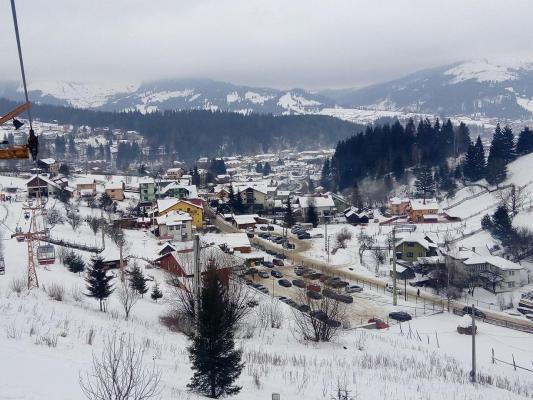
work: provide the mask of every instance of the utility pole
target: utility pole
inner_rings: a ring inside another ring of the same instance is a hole
[[[199,332],[199,310],[200,306],[201,286],[201,276],[200,259],[200,238],[198,234],[195,234],[193,244],[193,255],[194,259],[193,261],[194,273],[193,278],[194,304],[195,326],[197,336]]]
[[[396,266],[396,255],[395,242],[396,244],[395,235],[395,231],[396,227],[394,226],[393,225],[392,234],[392,240],[393,260],[393,305],[396,306],[397,304],[397,285]]]
[[[476,381],[476,348],[475,339],[476,333],[475,312],[475,306],[473,303],[471,308],[472,312],[472,344],[472,369],[470,373],[471,380],[474,384]]]

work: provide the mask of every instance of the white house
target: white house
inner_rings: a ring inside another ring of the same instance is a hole
[[[298,204],[302,212],[302,215],[305,216],[310,205],[310,204],[314,204],[316,210],[319,217],[327,216],[332,214],[335,209],[335,205],[333,199],[330,195],[322,195],[320,196],[305,196],[297,197],[296,204]]]
[[[192,240],[192,217],[187,213],[176,211],[172,211],[156,218],[159,229],[159,237],[178,241],[185,241]]]

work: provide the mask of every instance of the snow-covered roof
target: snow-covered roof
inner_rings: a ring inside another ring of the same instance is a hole
[[[494,266],[501,270],[520,270],[524,268],[520,265],[511,261],[498,256],[475,256],[465,260],[464,263],[466,265],[477,265],[486,263]]]
[[[233,214],[232,217],[236,224],[241,225],[250,224],[254,224],[257,222],[256,219],[258,216],[257,214],[241,215],[237,215]]]
[[[187,213],[179,211],[173,211],[161,216],[157,217],[156,220],[158,225],[179,225],[187,221],[192,221],[192,217]]]
[[[308,208],[309,206],[309,200],[313,198],[315,207],[320,208],[335,207],[335,205],[332,197],[328,195],[324,196],[302,196],[297,198],[297,200],[300,205],[300,207],[304,208]]]
[[[56,163],[56,160],[52,158],[47,158],[43,159],[40,159],[39,161],[45,164],[50,165]]]
[[[437,210],[439,209],[439,205],[435,199],[426,199],[425,201],[422,199],[411,199],[409,202],[411,209],[415,211]]]
[[[417,243],[421,246],[428,250],[433,247],[437,247],[434,243],[430,243],[423,235],[417,234],[410,234],[399,238],[401,239],[397,242],[396,247],[401,245],[404,243]]]
[[[394,197],[390,199],[390,203],[394,205],[397,205],[409,203],[409,198],[404,198]]]
[[[217,245],[225,245],[229,248],[232,248],[250,247],[250,241],[246,233],[238,233],[216,234],[208,233],[203,236],[203,241],[210,243],[214,243]]]
[[[124,186],[123,182],[111,182],[105,184],[105,189],[108,190],[121,190],[125,187]]]
[[[197,189],[196,185],[183,185],[179,183],[175,182],[173,182],[164,188],[159,192],[163,195],[169,191],[173,189],[184,189],[188,191],[189,192],[189,196],[187,196],[191,198],[195,198],[198,196]]]

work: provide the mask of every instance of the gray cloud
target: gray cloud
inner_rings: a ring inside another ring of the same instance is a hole
[[[530,20],[533,10],[533,2],[520,0],[376,0],[370,1],[326,0],[152,0],[100,0],[84,1],[62,0],[18,0],[17,5],[24,52],[29,80],[77,80],[81,81],[140,80],[180,77],[201,77],[259,86],[316,88],[361,86],[366,84],[395,78],[416,70],[466,59],[532,54],[533,31]],[[9,1],[0,2],[0,76],[4,79],[18,79],[18,64]]]

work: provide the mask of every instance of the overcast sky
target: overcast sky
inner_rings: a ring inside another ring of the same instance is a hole
[[[121,80],[143,81],[162,78],[201,77],[255,86],[320,88],[356,87],[399,77],[416,70],[461,60],[533,54],[533,0],[321,0],[68,0],[16,0],[28,81],[49,80],[102,81]],[[0,80],[20,79],[9,0],[0,1]]]

